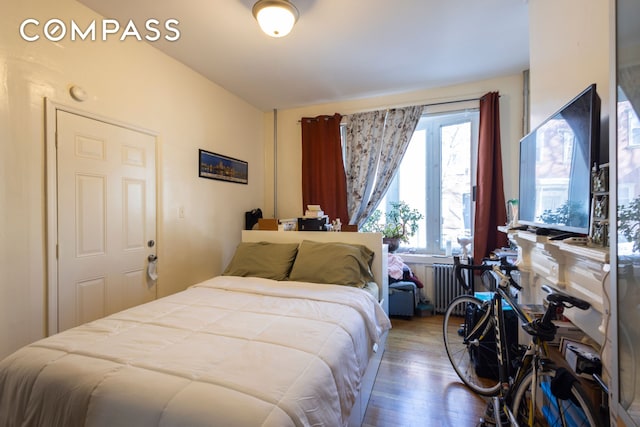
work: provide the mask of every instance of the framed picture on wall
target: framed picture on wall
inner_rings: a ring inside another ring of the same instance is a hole
[[[248,162],[200,149],[199,150],[199,177],[225,181],[244,184],[248,183]]]

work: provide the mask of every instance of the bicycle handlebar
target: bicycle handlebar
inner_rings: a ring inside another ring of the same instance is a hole
[[[483,272],[490,271],[494,271],[503,277],[508,276],[509,284],[519,290],[523,289],[510,277],[511,270],[512,271],[518,270],[518,267],[507,263],[504,257],[500,259],[500,264],[480,264],[476,265],[470,264],[462,264],[458,256],[453,256],[454,266],[454,275],[458,283],[460,283],[465,289],[469,290],[470,286],[464,278],[462,274],[463,269],[471,271],[479,271]]]

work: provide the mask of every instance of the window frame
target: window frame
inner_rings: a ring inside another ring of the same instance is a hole
[[[469,159],[470,163],[469,167],[470,185],[469,191],[470,197],[469,217],[470,234],[473,235],[474,229],[475,203],[475,190],[477,174],[477,155],[479,124],[479,108],[467,108],[457,109],[453,108],[449,110],[434,112],[424,111],[415,132],[424,130],[426,134],[425,163],[425,205],[416,208],[422,212],[425,217],[421,222],[426,231],[425,247],[412,247],[402,243],[398,252],[404,252],[424,254],[447,255],[447,245],[443,235],[442,196],[442,152],[441,127],[470,122],[470,133],[471,137]],[[382,201],[387,205],[377,208],[385,212],[392,202],[399,200],[400,184],[397,173]],[[451,241],[452,252],[456,253],[461,252],[461,248],[457,241]],[[429,143],[434,137],[437,141]],[[431,120],[422,121],[423,117]],[[428,167],[431,163],[434,167]],[[388,197],[390,193],[392,197]]]

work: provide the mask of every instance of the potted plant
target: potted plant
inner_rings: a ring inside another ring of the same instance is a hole
[[[381,222],[382,214],[380,210],[374,211],[365,222],[361,228],[362,231],[375,232],[381,232],[383,235],[383,241],[389,245],[389,251],[393,252],[398,249],[401,242],[408,243],[410,238],[417,232],[419,225],[419,221],[425,217],[416,209],[412,209],[405,201],[391,202],[391,209],[385,213],[385,221]]]

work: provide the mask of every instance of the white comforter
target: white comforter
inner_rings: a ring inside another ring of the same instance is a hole
[[[216,277],[174,295],[118,313],[39,341],[20,350],[0,362],[0,426],[11,426],[181,426],[340,426],[346,423],[373,346],[390,326],[388,318],[370,295],[355,288],[294,282],[278,282],[257,278]]]

